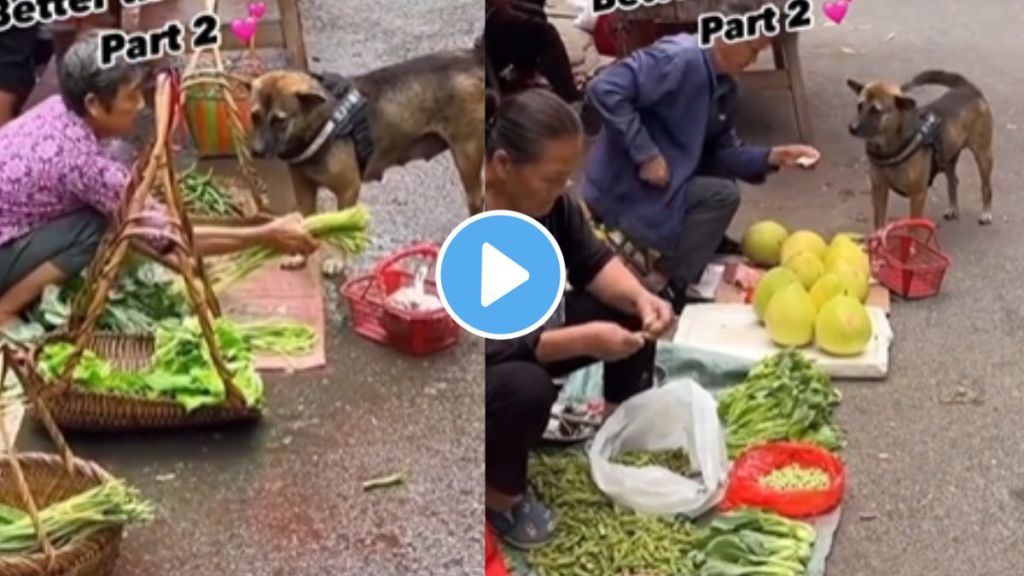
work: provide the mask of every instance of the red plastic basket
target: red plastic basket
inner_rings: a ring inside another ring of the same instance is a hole
[[[869,239],[869,250],[874,277],[892,292],[906,299],[918,299],[933,296],[939,292],[945,274],[952,260],[940,250],[935,232],[937,228],[932,221],[925,219],[909,219],[893,222]]]
[[[341,292],[347,302],[354,329],[361,336],[404,353],[420,356],[432,354],[454,345],[458,341],[460,329],[444,309],[429,311],[413,311],[391,305],[388,300],[389,296],[401,288],[412,285],[419,265],[426,264],[430,266],[424,289],[429,294],[437,296],[436,285],[433,278],[439,248],[433,244],[427,243],[413,246],[395,253],[381,262],[373,273],[355,278],[344,285]]]

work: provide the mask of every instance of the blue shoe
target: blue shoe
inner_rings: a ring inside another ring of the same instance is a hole
[[[487,519],[497,535],[510,545],[521,550],[533,550],[541,547],[552,539],[557,520],[553,512],[540,503],[533,494],[528,492],[520,502],[504,513],[491,510],[486,511]]]

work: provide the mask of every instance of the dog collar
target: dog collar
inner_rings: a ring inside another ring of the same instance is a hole
[[[883,167],[895,166],[903,163],[924,146],[930,146],[933,150],[933,155],[938,152],[941,123],[941,119],[933,112],[929,111],[921,115],[919,126],[913,135],[895,153],[888,155],[879,154],[869,148],[867,154],[872,164]]]
[[[327,142],[337,135],[342,135],[350,132],[358,122],[357,118],[364,110],[366,106],[366,99],[354,88],[350,88],[340,100],[331,116],[316,136],[301,154],[293,157],[281,158],[289,163],[296,164],[309,160],[321,150]]]

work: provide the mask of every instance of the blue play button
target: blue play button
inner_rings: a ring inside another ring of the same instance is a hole
[[[479,336],[494,339],[508,339],[525,335],[543,325],[556,309],[565,288],[565,267],[562,255],[549,231],[532,218],[510,211],[488,211],[462,222],[448,237],[440,251],[437,267],[437,286],[442,303],[454,320],[469,332]]]

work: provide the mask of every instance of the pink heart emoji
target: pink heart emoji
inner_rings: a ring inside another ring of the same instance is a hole
[[[231,27],[232,32],[241,40],[247,44],[254,36],[257,28],[257,21],[252,17],[248,17],[244,19],[237,19],[232,22]]]
[[[266,4],[263,2],[256,2],[249,5],[248,10],[249,16],[257,20],[261,19],[265,15],[267,8]]]
[[[823,3],[823,11],[826,17],[837,25],[843,21],[847,13],[849,6],[849,2],[846,0],[834,0]]]

